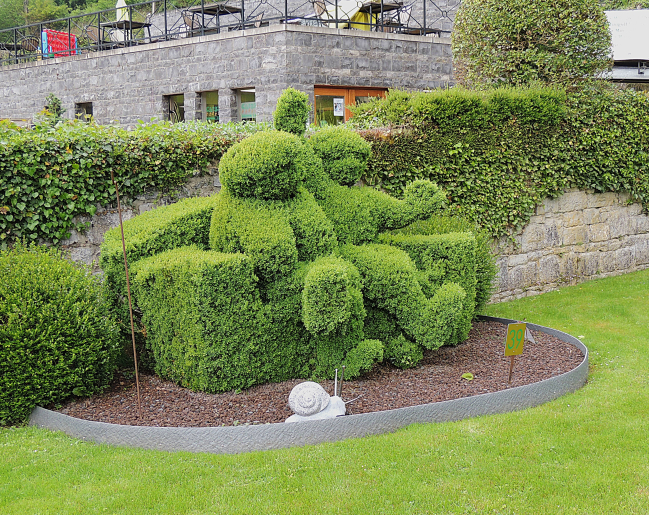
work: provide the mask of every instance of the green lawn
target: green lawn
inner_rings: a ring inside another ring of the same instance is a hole
[[[114,448],[83,443],[60,434],[29,428],[0,429],[0,514],[73,513],[146,513],[347,514],[414,513],[621,514],[649,514],[649,335],[649,270],[624,276],[595,281],[519,301],[489,307],[486,314],[521,319],[561,329],[581,338],[591,351],[591,370],[588,384],[577,392],[537,408],[509,414],[485,417],[453,423],[412,426],[392,434],[311,447],[233,456],[159,452]]]

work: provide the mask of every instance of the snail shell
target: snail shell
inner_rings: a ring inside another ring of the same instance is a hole
[[[288,403],[293,412],[301,416],[307,416],[316,414],[323,410],[328,406],[330,397],[321,385],[314,382],[307,381],[296,385],[292,390],[289,396]]]

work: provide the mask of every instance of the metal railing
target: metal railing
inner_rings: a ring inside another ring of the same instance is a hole
[[[442,7],[430,0],[315,0],[279,0],[223,0],[219,2],[188,0],[151,0],[127,6],[7,29],[0,30],[0,65],[6,65],[153,43],[181,38],[196,37],[220,32],[253,28],[276,23],[284,23],[435,36],[449,34],[457,6]]]

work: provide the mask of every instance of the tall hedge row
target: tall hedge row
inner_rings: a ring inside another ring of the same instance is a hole
[[[598,191],[628,191],[635,200],[649,205],[649,96],[631,91],[618,91],[602,86],[571,94],[554,88],[508,89],[475,92],[458,89],[420,93],[390,92],[386,98],[355,107],[354,124],[374,147],[364,181],[399,196],[409,182],[416,178],[427,178],[445,189],[452,209],[497,236],[509,234],[527,223],[537,204],[547,197],[555,197],[571,186]]]
[[[111,179],[112,170],[122,194],[132,197],[149,188],[157,191],[168,192],[181,185],[194,175],[203,172],[211,161],[220,158],[227,148],[247,134],[267,127],[263,124],[221,126],[214,124],[189,123],[172,125],[165,123],[142,125],[131,131],[115,126],[102,126],[72,120],[53,127],[42,125],[30,130],[0,123],[0,239],[0,248],[5,248],[13,242],[24,238],[29,241],[44,240],[55,244],[69,236],[71,229],[76,228],[72,218],[82,215],[93,215],[98,206],[104,206],[116,200]]]

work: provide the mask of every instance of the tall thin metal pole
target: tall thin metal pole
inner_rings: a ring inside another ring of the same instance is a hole
[[[116,191],[117,203],[120,226],[124,260],[129,308],[130,319],[132,339],[135,370],[138,409],[139,417],[142,418],[140,395],[139,379],[136,348],[133,317],[130,284],[124,235],[121,208],[117,184],[114,178],[113,170],[111,168],[111,179],[114,185]]]

